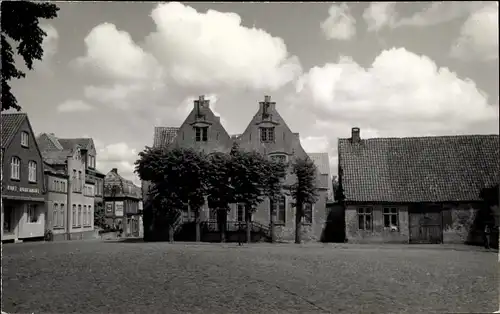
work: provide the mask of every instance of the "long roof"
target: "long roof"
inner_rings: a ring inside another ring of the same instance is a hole
[[[153,147],[163,147],[167,145],[172,143],[176,136],[179,129],[178,127],[155,127],[154,130],[154,136]]]
[[[346,201],[361,202],[435,202],[458,201],[479,201],[481,189],[489,187],[499,183],[499,154],[499,135],[461,135],[455,136],[362,139],[359,143],[352,143],[350,139],[339,139],[339,173]]]

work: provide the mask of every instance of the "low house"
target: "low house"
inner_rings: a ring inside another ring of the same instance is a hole
[[[131,181],[124,178],[119,174],[117,168],[114,168],[105,176],[104,197],[106,221],[108,225],[122,228],[125,236],[142,236],[143,231],[142,230],[142,195],[141,188],[137,186]]]
[[[26,113],[13,113],[7,114],[1,113],[1,134],[2,188],[1,196],[2,200],[2,241],[19,241],[32,238],[43,238],[45,230],[45,201],[43,175],[43,163],[41,153],[36,141],[32,127]]]
[[[339,185],[343,192],[345,215],[346,236],[349,242],[455,243],[473,242],[478,239],[476,231],[484,227],[477,215],[487,207],[481,196],[481,190],[499,183],[499,135],[475,135],[361,139],[359,128],[353,128],[351,138],[339,139],[338,145],[339,159]]]

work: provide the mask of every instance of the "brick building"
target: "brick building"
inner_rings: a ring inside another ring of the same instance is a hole
[[[339,140],[339,184],[344,191],[345,220],[346,236],[349,242],[392,242],[415,243],[452,243],[477,242],[480,238],[483,219],[480,214],[485,212],[485,203],[481,197],[481,191],[499,183],[499,135],[438,136],[434,137],[388,138],[361,139],[359,128],[353,128],[351,138]]]
[[[257,111],[242,134],[230,136],[220,122],[220,117],[215,116],[209,105],[209,101],[201,97],[194,101],[193,109],[179,128],[169,128],[159,127],[155,128],[154,146],[158,147],[169,145],[173,147],[191,148],[203,151],[207,153],[216,152],[229,152],[234,142],[238,143],[241,149],[248,151],[257,151],[266,156],[287,161],[291,161],[295,158],[308,156],[300,142],[299,134],[292,132],[277,110],[274,102],[267,95],[264,101],[260,102]],[[319,240],[326,220],[326,203],[329,193],[329,178],[328,155],[324,153],[312,158],[315,163],[321,164],[326,160],[327,164],[318,166],[317,187],[320,195],[316,203],[306,208],[303,223],[303,240]],[[288,241],[293,240],[295,227],[295,210],[292,205],[292,199],[283,193],[277,206],[275,236],[277,240]],[[268,227],[271,217],[270,203],[267,199],[258,206],[252,217],[252,221]],[[243,208],[242,204],[233,204],[226,220],[231,221],[240,221],[244,219]],[[205,205],[200,214],[202,221],[216,220],[216,214]],[[286,179],[287,183],[292,183],[293,177],[290,172]],[[143,192],[147,192],[147,183],[143,182]],[[183,216],[188,218],[192,216],[188,213]]]
[[[2,190],[1,194],[2,202],[1,224],[2,228],[2,241],[20,241],[31,238],[43,238],[44,234],[46,214],[45,209],[45,189],[43,177],[43,159],[35,138],[30,122],[26,113],[13,113],[7,114],[1,113],[1,145],[2,177]]]

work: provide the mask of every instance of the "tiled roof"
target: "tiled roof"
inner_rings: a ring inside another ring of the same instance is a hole
[[[167,145],[172,143],[176,136],[179,129],[178,127],[155,127],[154,132],[154,136],[153,147],[163,147]]]
[[[27,117],[27,113],[1,113],[1,119],[0,123],[1,127],[1,147],[7,147],[17,132],[19,128]]]
[[[61,151],[41,151],[42,155],[44,162],[45,162],[50,165],[58,165],[65,164],[67,160],[68,156],[72,156],[72,152],[69,150],[63,150]]]
[[[482,188],[491,186],[499,183],[499,135],[466,135],[464,136],[418,137],[408,138],[379,138],[362,140],[358,143],[351,143],[351,139],[339,139],[339,157],[341,181],[346,201],[369,202],[434,202],[457,201],[473,201],[480,200],[480,192]]]
[[[87,148],[91,146],[92,140],[91,138],[70,138],[72,139],[64,138],[58,138],[59,143],[61,144],[64,149],[73,149],[75,145],[79,145],[83,148]]]
[[[46,151],[57,151],[64,150],[62,146],[54,135],[55,134],[46,133],[42,133],[36,139],[41,151],[43,152]]]
[[[314,163],[318,169],[318,171],[322,174],[330,174],[329,159],[328,153],[308,153],[308,155]]]

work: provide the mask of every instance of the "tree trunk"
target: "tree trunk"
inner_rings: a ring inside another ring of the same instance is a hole
[[[302,216],[302,204],[297,204],[296,210],[295,225],[295,242],[296,244],[300,244],[301,242],[301,232],[302,222],[301,224]]]
[[[200,242],[201,240],[200,222],[200,213],[199,209],[195,211],[195,215],[196,231],[196,242]]]
[[[169,242],[172,243],[174,242],[174,226],[170,224],[169,225],[168,229],[169,235]]]
[[[245,206],[245,211],[246,229],[246,239],[247,243],[251,243],[251,214],[250,207],[246,205]]]
[[[274,201],[271,201],[270,207],[271,205],[270,222],[270,242],[273,243],[275,242],[275,220],[276,212],[274,206]]]
[[[226,241],[226,224],[227,212],[226,210],[218,209],[218,221],[220,221],[219,225],[220,231],[221,243],[225,243]]]

